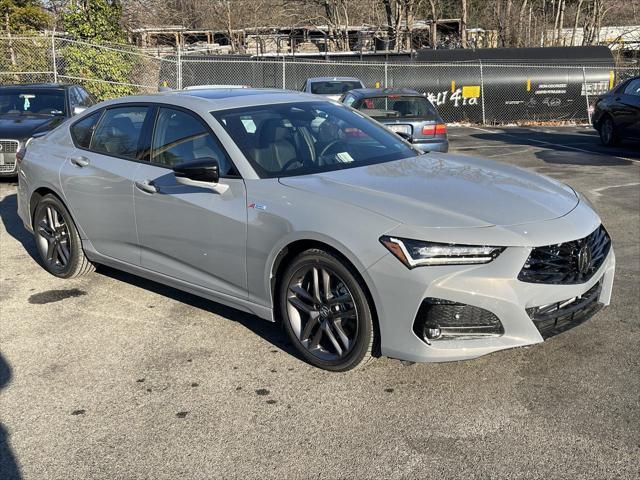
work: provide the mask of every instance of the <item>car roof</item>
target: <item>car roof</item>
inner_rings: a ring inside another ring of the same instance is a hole
[[[339,77],[312,77],[307,79],[307,82],[334,81],[356,81],[362,83],[361,80],[355,77],[341,77],[337,76]]]
[[[394,95],[417,96],[424,96],[417,91],[412,89],[394,88],[366,88],[364,89],[354,89],[347,92],[355,96],[364,98],[369,97],[376,97]]]
[[[314,95],[301,92],[277,89],[266,89],[250,88],[242,89],[234,88],[224,89],[216,88],[214,89],[201,89],[159,92],[154,94],[123,97],[103,102],[97,105],[107,106],[124,103],[163,103],[178,106],[182,106],[198,112],[204,112],[263,105],[300,102],[336,102]]]
[[[48,83],[34,83],[30,84],[14,84],[4,85],[0,86],[0,89],[18,89],[22,88],[29,89],[66,89],[78,85],[72,84]]]

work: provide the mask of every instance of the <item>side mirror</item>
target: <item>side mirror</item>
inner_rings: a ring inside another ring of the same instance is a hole
[[[204,158],[184,163],[183,163],[173,167],[174,174],[178,181],[181,179],[186,179],[194,181],[205,182],[217,184],[219,180],[219,163],[217,159],[209,157]]]
[[[82,106],[77,106],[73,108],[72,113],[74,116],[80,114],[84,112],[87,108]]]

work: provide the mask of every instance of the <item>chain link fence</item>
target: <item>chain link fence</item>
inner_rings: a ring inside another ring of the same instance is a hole
[[[226,56],[183,55],[179,48],[174,54],[161,57],[149,54],[136,47],[119,45],[96,45],[59,37],[39,36],[35,37],[0,37],[0,84],[47,82],[79,83],[99,99],[159,91],[158,87],[179,88],[196,85],[240,84],[261,87],[301,90],[307,78],[346,76],[360,78],[367,87],[408,88],[419,91],[429,98],[447,122],[466,122],[482,124],[499,124],[521,122],[585,122],[590,120],[590,111],[596,98],[620,82],[640,74],[640,67],[587,65],[491,64],[476,62],[444,63],[343,61],[298,59],[286,57],[258,58]]]

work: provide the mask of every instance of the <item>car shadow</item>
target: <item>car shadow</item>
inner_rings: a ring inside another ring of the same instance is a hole
[[[542,148],[535,153],[536,157],[548,163],[555,164],[599,166],[625,166],[633,163],[630,159],[640,159],[640,142],[632,141],[627,141],[617,147],[606,147],[600,144],[599,138],[595,132],[569,131],[556,130],[552,132],[524,127],[508,128],[492,127],[493,132],[484,131],[471,134],[470,137],[481,140],[485,145],[489,142],[496,142],[500,144],[525,145]],[[569,152],[573,155],[565,155]]]
[[[22,478],[18,464],[9,442],[9,434],[7,429],[0,420],[0,478],[4,480],[18,480]],[[10,383],[12,375],[11,368],[0,352],[0,391]]]
[[[97,273],[164,296],[239,323],[257,335],[291,355],[304,361],[295,348],[286,337],[279,324],[266,321],[252,314],[241,311],[152,281],[105,266],[99,266]],[[20,242],[23,247],[36,262],[41,263],[32,235],[26,230],[17,214],[17,194],[11,194],[0,200],[0,214],[4,227],[8,234]]]
[[[39,264],[39,259],[35,243],[32,235],[27,231],[17,213],[17,195],[14,193],[5,197],[0,200],[0,214],[4,227],[8,234],[20,242],[29,255]]]
[[[300,360],[305,361],[284,333],[279,322],[273,323],[260,318],[253,314],[220,304],[211,300],[158,283],[126,272],[102,265],[97,267],[97,273],[108,277],[157,294],[173,300],[238,323],[278,348]]]

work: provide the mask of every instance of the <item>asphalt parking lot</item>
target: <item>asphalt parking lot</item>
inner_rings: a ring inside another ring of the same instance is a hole
[[[584,325],[532,347],[506,351],[463,363],[405,365],[394,359],[380,359],[357,373],[333,374],[312,368],[297,358],[279,328],[254,317],[105,267],[86,277],[69,281],[58,280],[38,266],[34,243],[17,218],[15,183],[0,182],[0,479],[89,479],[320,478],[388,479],[459,478],[640,478],[640,144],[606,150],[589,127],[454,127],[450,129],[452,152],[484,156],[549,175],[583,192],[597,208],[614,241],[618,264],[612,305]]]

